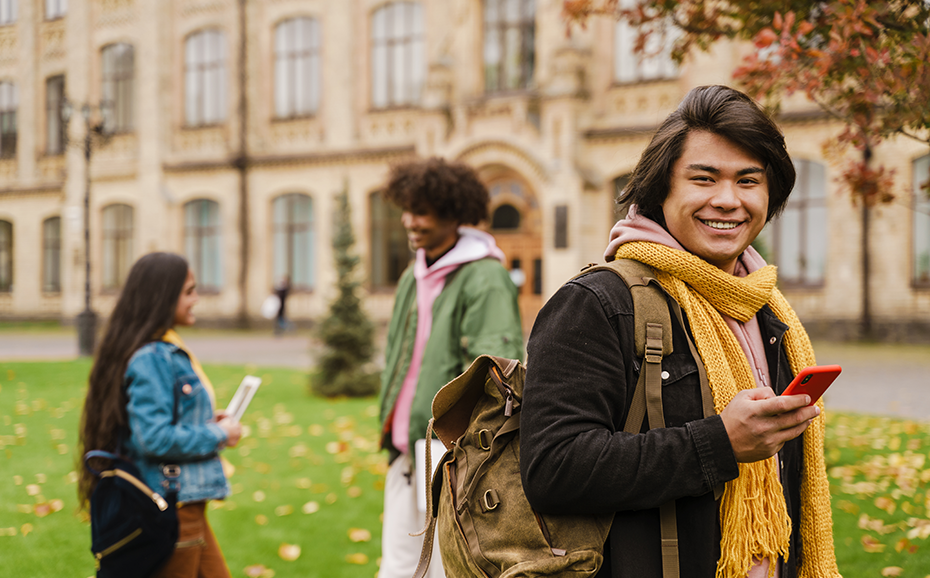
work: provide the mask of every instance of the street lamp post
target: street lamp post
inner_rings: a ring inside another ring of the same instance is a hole
[[[76,322],[78,341],[79,356],[93,356],[95,345],[97,322],[97,315],[91,307],[91,270],[90,247],[90,209],[91,177],[90,170],[93,146],[93,138],[95,134],[105,138],[107,134],[107,124],[104,119],[96,123],[92,122],[92,113],[95,108],[104,118],[107,109],[106,104],[102,102],[95,106],[84,104],[80,107],[85,126],[85,132],[82,145],[83,149],[85,176],[84,203],[84,247],[85,259],[84,310],[76,316]],[[62,114],[63,120],[67,125],[75,106],[65,98],[62,108]]]

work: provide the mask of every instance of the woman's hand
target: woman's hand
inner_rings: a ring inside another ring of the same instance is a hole
[[[241,437],[242,427],[240,423],[226,416],[225,412],[217,412],[217,425],[227,434],[226,447],[235,447],[238,443]]]

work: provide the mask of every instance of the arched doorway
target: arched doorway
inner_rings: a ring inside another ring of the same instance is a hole
[[[539,310],[543,304],[543,263],[541,213],[535,196],[523,180],[508,172],[494,171],[486,180],[490,194],[489,229],[506,257],[505,265],[518,288],[519,304],[525,338],[528,336]]]

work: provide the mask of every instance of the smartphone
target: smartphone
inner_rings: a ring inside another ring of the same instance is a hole
[[[824,365],[822,366],[814,366],[803,369],[792,381],[785,390],[782,395],[791,395],[806,394],[810,396],[811,400],[809,405],[813,405],[838,376],[842,370],[839,365]]]

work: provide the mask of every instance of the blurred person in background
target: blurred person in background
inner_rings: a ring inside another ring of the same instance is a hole
[[[410,578],[417,568],[424,536],[411,537],[423,527],[425,513],[419,510],[414,476],[423,477],[424,472],[415,472],[413,455],[416,442],[425,437],[433,397],[441,387],[464,371],[478,355],[487,354],[523,360],[523,343],[516,288],[502,264],[504,256],[491,235],[472,227],[487,219],[489,194],[473,169],[465,165],[432,158],[392,167],[384,196],[403,210],[402,219],[411,248],[416,251],[415,261],[400,277],[387,338],[385,362],[380,395],[381,446],[389,452],[390,465],[385,483],[382,556],[379,578]],[[430,577],[443,577],[441,561],[437,559],[437,540],[429,570]]]
[[[218,452],[239,442],[241,425],[215,409],[215,397],[212,385],[195,356],[188,350],[173,327],[194,325],[195,317],[192,309],[198,300],[195,277],[184,258],[170,253],[151,253],[140,258],[132,267],[111,317],[92,369],[81,422],[80,439],[84,451],[102,450],[122,455],[138,467],[147,486],[160,493],[168,485],[168,473],[178,484],[178,509],[179,535],[174,554],[155,576],[159,578],[228,578],[230,573],[206,517],[205,507],[208,500],[224,499],[230,491]],[[79,487],[79,500],[86,508],[98,479],[82,466]],[[178,468],[169,474],[165,464]],[[176,403],[178,419],[173,424]]]

